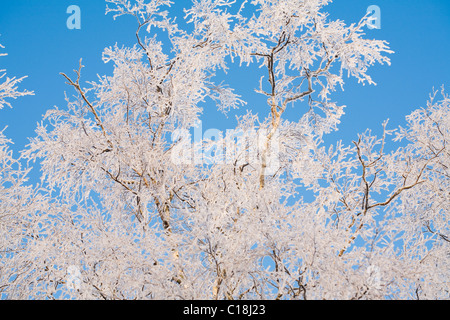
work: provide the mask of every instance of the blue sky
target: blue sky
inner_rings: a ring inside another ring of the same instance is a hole
[[[105,15],[105,2],[101,0],[21,0],[0,2],[0,43],[7,47],[1,52],[7,52],[9,56],[0,58],[0,69],[7,69],[9,76],[29,75],[20,87],[35,91],[35,96],[24,97],[13,102],[13,109],[6,108],[0,111],[0,128],[9,127],[4,133],[15,142],[15,152],[24,148],[44,113],[55,105],[61,108],[65,108],[64,91],[71,95],[75,92],[65,84],[60,72],[70,73],[77,68],[79,59],[83,57],[83,77],[85,81],[96,80],[96,75],[111,74],[111,65],[105,65],[100,58],[104,48],[115,44],[131,46],[135,43],[135,21],[130,17],[122,17],[114,21],[111,14]],[[391,127],[404,123],[404,117],[416,108],[424,106],[433,87],[438,89],[443,85],[450,86],[450,0],[337,0],[327,8],[332,18],[342,19],[348,24],[356,22],[363,16],[370,5],[378,5],[381,10],[381,30],[367,30],[367,37],[388,41],[395,53],[391,55],[392,66],[375,66],[370,72],[378,86],[363,86],[348,78],[344,92],[336,92],[333,96],[335,101],[347,106],[338,132],[330,136],[329,140],[342,139],[348,143],[367,128],[380,129],[383,121],[389,117]],[[229,81],[244,98],[254,97],[253,89],[258,83],[249,85],[242,73],[231,72]],[[66,10],[69,5],[78,5],[81,10],[81,30],[69,30],[66,26],[67,15]],[[204,130],[212,127],[221,116],[211,109],[204,116]],[[183,17],[182,8],[189,5],[190,1],[177,1],[173,7],[180,21]],[[250,100],[247,108],[253,108]]]

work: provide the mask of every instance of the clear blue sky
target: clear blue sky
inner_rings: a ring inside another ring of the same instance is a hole
[[[46,111],[56,105],[61,108],[65,107],[64,94],[65,90],[71,95],[75,92],[66,85],[59,72],[71,73],[78,65],[79,58],[83,58],[83,80],[96,80],[96,74],[110,74],[112,65],[105,65],[100,58],[103,48],[116,44],[134,45],[135,20],[129,17],[118,18],[115,22],[111,15],[105,15],[105,2],[101,0],[0,0],[0,43],[7,47],[1,52],[7,52],[9,56],[0,58],[0,69],[6,69],[10,76],[29,76],[20,87],[35,91],[35,96],[21,98],[13,102],[13,109],[0,110],[0,129],[9,126],[5,134],[15,142],[14,151],[22,149],[33,135],[37,124]],[[335,93],[334,100],[347,106],[345,115],[337,133],[332,135],[332,139],[340,138],[348,143],[367,128],[379,129],[384,119],[390,118],[391,127],[404,123],[404,116],[418,107],[424,106],[432,89],[445,85],[450,88],[450,0],[337,0],[327,8],[333,18],[339,18],[349,24],[358,21],[365,13],[368,6],[377,4],[381,9],[381,30],[367,30],[367,37],[387,40],[395,52],[391,57],[392,66],[376,66],[370,72],[378,86],[362,86],[351,80],[347,81],[344,92]],[[66,10],[69,5],[78,5],[81,9],[81,30],[69,30],[66,26],[67,15]],[[246,79],[232,72],[230,83],[237,86],[238,92],[246,98],[254,95],[253,90],[257,83],[248,86]],[[217,113],[205,113],[204,131],[214,125]],[[182,20],[182,8],[189,5],[190,1],[176,1],[173,8]],[[248,108],[253,107],[250,101]]]

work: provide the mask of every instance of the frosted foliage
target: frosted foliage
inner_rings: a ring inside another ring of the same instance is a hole
[[[32,94],[32,92],[26,91],[19,91],[17,86],[22,80],[27,77],[15,78],[17,77],[10,78],[6,76],[6,70],[0,68],[0,110],[6,106],[11,107],[11,103],[6,100],[9,99],[15,99],[19,97],[27,95]],[[5,53],[0,53],[0,57],[8,55]],[[0,50],[4,48],[0,43]]]
[[[77,95],[62,108],[49,109],[23,157],[41,163],[43,185],[48,191],[24,187],[21,170],[11,174],[12,153],[0,148],[3,185],[1,191],[0,214],[2,233],[0,291],[4,297],[99,299],[449,299],[449,175],[450,101],[444,92],[433,94],[427,107],[408,115],[406,128],[391,129],[385,121],[380,138],[369,130],[359,135],[350,146],[340,141],[329,147],[323,141],[323,135],[337,129],[344,108],[331,101],[331,95],[351,76],[363,84],[375,84],[367,72],[374,64],[390,64],[388,43],[364,38],[367,17],[352,25],[330,20],[325,11],[328,0],[255,0],[251,1],[195,0],[185,11],[186,31],[171,13],[171,1],[143,1],[107,0],[107,11],[117,17],[130,14],[136,21],[135,46],[127,47],[114,46],[104,49],[103,60],[114,66],[113,72],[88,83],[82,80],[82,60],[74,74],[61,74]],[[203,148],[228,144],[227,136],[199,141],[192,147],[185,138],[212,105],[228,115],[245,104],[251,110],[237,118],[236,130],[248,135],[247,143],[221,162],[219,152],[210,155],[209,162],[183,161],[181,154],[194,154]],[[215,75],[233,68],[248,68],[259,67],[261,78],[254,83],[255,92],[268,100],[266,104],[254,106]],[[298,110],[298,120],[287,119],[284,113],[289,106]],[[275,171],[270,160],[276,145]],[[17,96],[15,89],[5,89],[11,98]],[[47,207],[29,206],[34,201]],[[186,135],[173,135],[180,130]]]
[[[44,210],[50,213],[51,207],[46,196],[36,188],[27,185],[27,176],[29,169],[22,166],[20,160],[15,158],[9,146],[13,142],[4,135],[4,128],[0,132],[0,297],[14,297],[19,298],[28,297],[29,293],[22,285],[21,280],[27,278],[29,273],[34,267],[30,268],[35,255],[29,256],[27,249],[28,244],[38,238],[43,226],[41,222],[42,212]],[[11,107],[11,100],[22,96],[34,94],[28,91],[19,91],[17,86],[25,77],[19,79],[6,77],[6,70],[0,70],[0,110],[5,106]],[[27,280],[35,281],[28,278]]]

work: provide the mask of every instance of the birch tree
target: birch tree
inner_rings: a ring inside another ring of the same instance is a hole
[[[38,222],[35,218],[38,213],[39,209],[43,209],[42,202],[43,199],[37,194],[35,189],[27,184],[27,176],[29,169],[22,166],[20,159],[15,158],[12,151],[8,146],[13,142],[4,135],[5,127],[0,132],[0,296],[3,297],[5,292],[14,292],[16,289],[15,285],[26,270],[29,265],[24,257],[23,253],[27,244],[36,235],[32,232]],[[32,95],[33,92],[25,90],[19,90],[18,85],[25,77],[17,78],[15,77],[11,78],[6,76],[6,70],[2,69],[0,72],[0,109],[6,107],[12,107],[11,100],[26,95]],[[0,56],[6,56],[6,53],[1,53]],[[5,48],[0,44],[0,49]]]
[[[42,226],[47,235],[26,250],[33,259],[29,281],[16,291],[31,297],[97,299],[448,299],[449,226],[446,204],[449,200],[448,177],[449,100],[444,91],[439,101],[434,93],[427,107],[408,115],[406,128],[391,129],[385,121],[380,139],[367,130],[348,146],[341,142],[325,147],[322,136],[336,129],[344,110],[330,99],[335,90],[344,86],[345,76],[355,78],[362,84],[375,84],[367,71],[375,64],[389,64],[390,49],[385,41],[365,39],[366,16],[349,26],[340,20],[331,20],[325,10],[329,0],[260,0],[236,2],[227,0],[195,0],[185,12],[186,31],[180,27],[170,12],[170,0],[107,0],[107,12],[117,18],[127,14],[137,20],[134,47],[109,47],[103,51],[103,60],[114,65],[113,73],[88,82],[82,80],[82,60],[73,73],[60,74],[76,95],[67,99],[67,107],[49,110],[23,156],[41,162],[44,185],[56,194],[54,214],[47,214]],[[243,137],[237,145],[227,136],[191,143],[189,134],[207,112],[205,102],[228,114],[247,103],[252,108],[238,119],[235,131]],[[255,92],[267,98],[265,105],[253,105],[229,86],[215,82],[217,72],[238,66],[260,66],[261,79],[254,84]],[[294,107],[300,115],[297,121],[284,117],[288,107]],[[204,150],[215,148],[205,162]],[[41,286],[31,286],[39,279]]]

